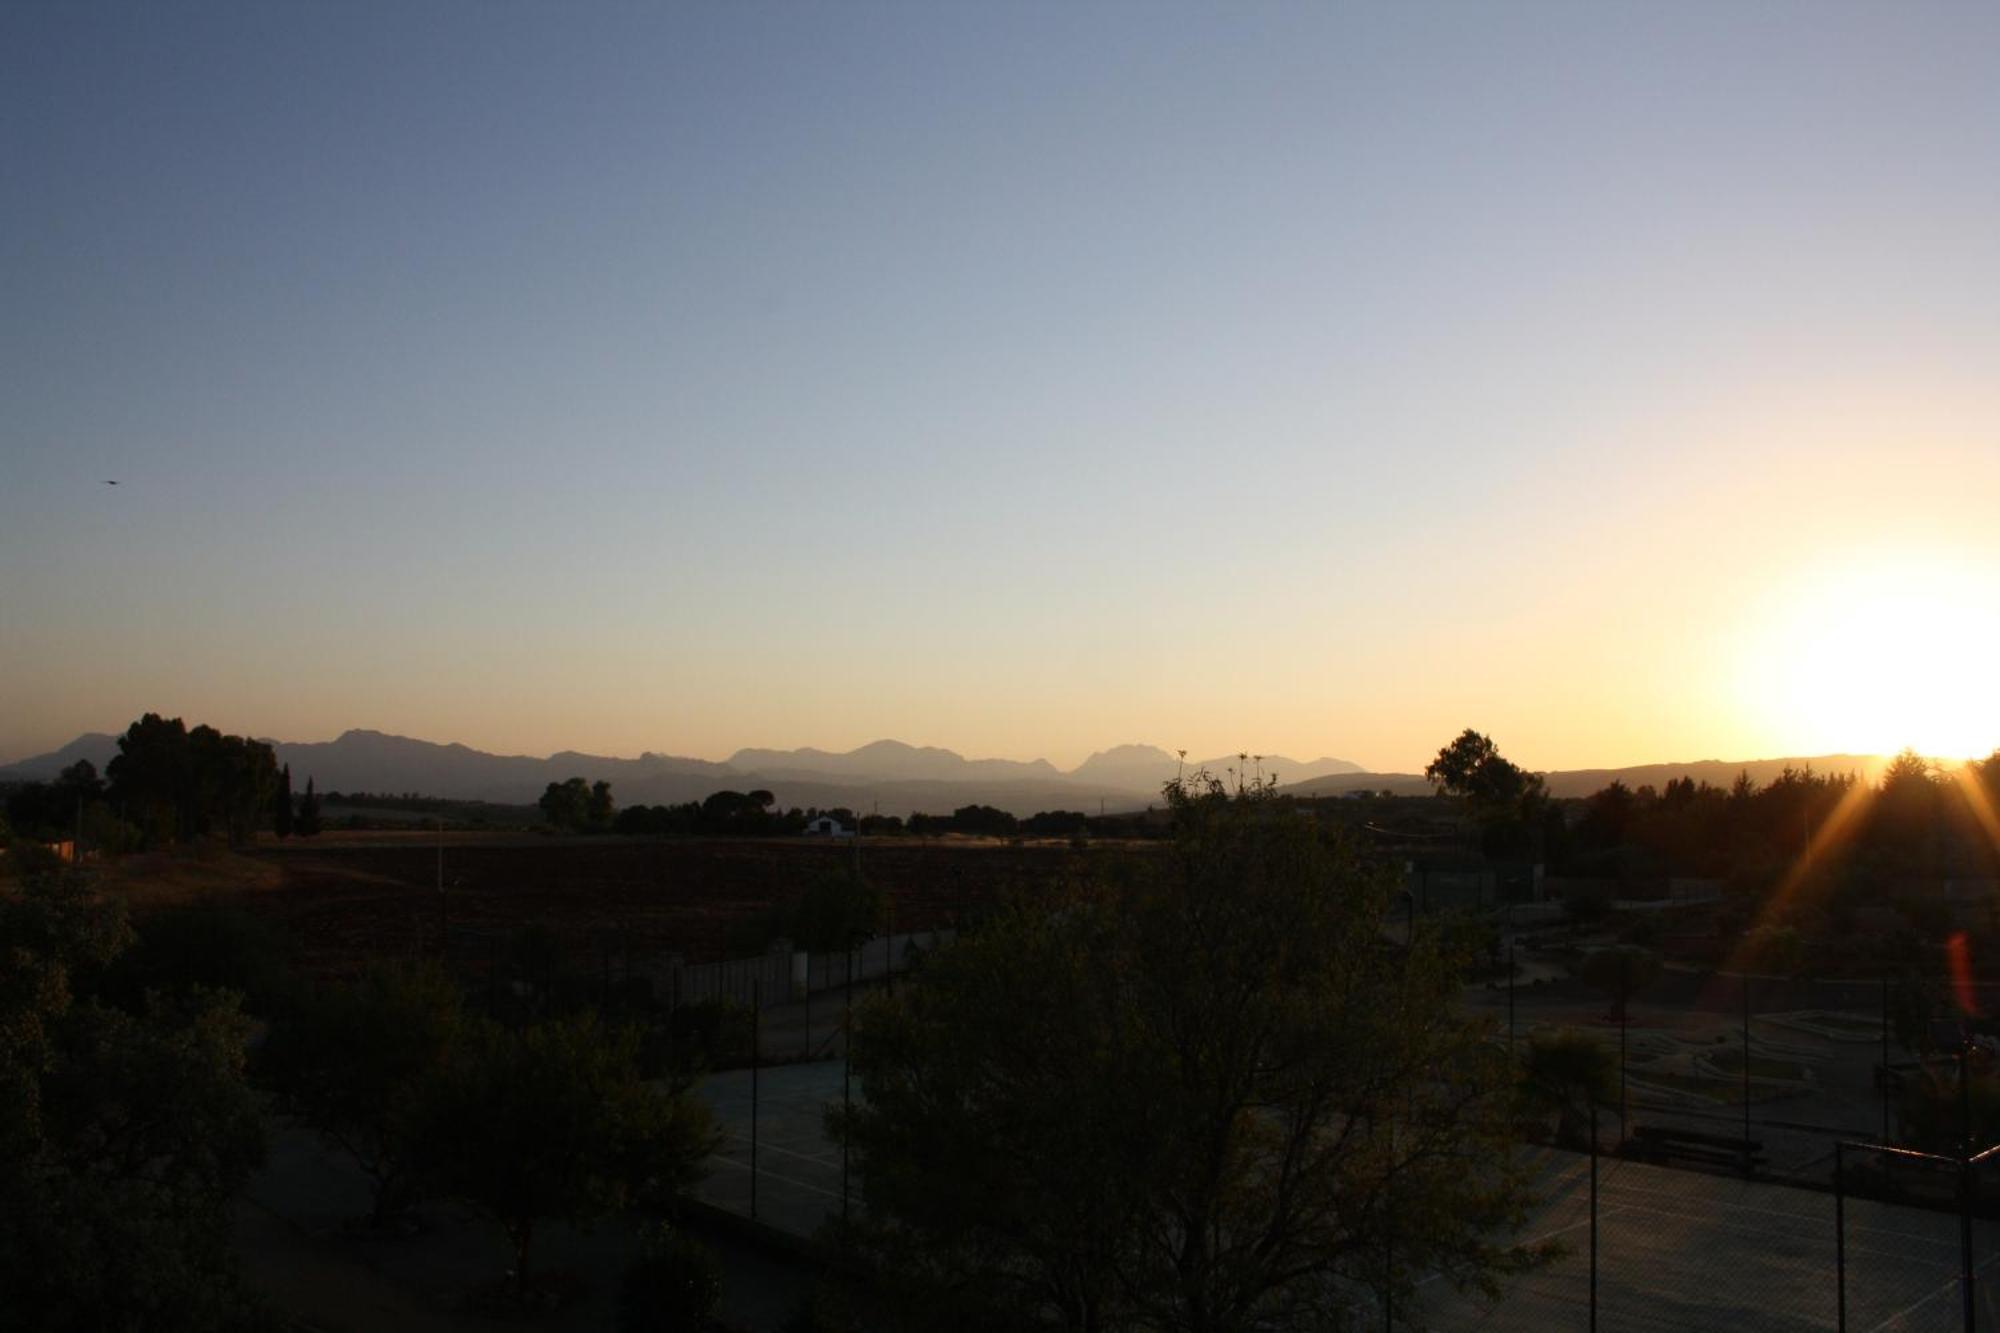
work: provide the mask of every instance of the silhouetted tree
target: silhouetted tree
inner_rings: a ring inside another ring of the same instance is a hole
[[[918,979],[858,1011],[853,1060],[865,1093],[833,1129],[850,1134],[869,1206],[852,1237],[909,1303],[912,1327],[973,1319],[978,1327],[1247,1329],[1345,1326],[1356,1283],[1405,1299],[1422,1273],[1441,1272],[1475,1284],[1526,1259],[1490,1240],[1521,1212],[1524,1179],[1508,1145],[1514,1107],[1512,1079],[1487,1024],[1458,1006],[1462,960],[1426,925],[1406,952],[1380,947],[1393,887],[1315,822],[1291,817],[1263,783],[1228,790],[1215,783],[1170,791],[1175,831],[1170,851],[1126,861],[1111,882],[1011,906],[931,960]]]
[[[294,807],[289,764],[281,768],[274,805],[274,833],[281,839],[289,837],[294,829]]]
[[[168,720],[150,712],[129,727],[107,769],[111,799],[121,804],[148,840],[157,842],[200,837],[220,827],[234,844],[249,841],[262,824],[276,788],[276,759],[268,744],[225,735],[203,724],[190,731],[179,718]]]
[[[642,1235],[639,1252],[620,1280],[618,1333],[678,1333],[709,1328],[722,1294],[721,1270],[714,1253],[684,1232],[666,1223],[656,1223]]]
[[[1587,1145],[1593,1107],[1617,1107],[1617,1058],[1611,1047],[1584,1033],[1571,1029],[1533,1034],[1529,1041],[1522,1062],[1521,1089],[1528,1110],[1555,1117],[1557,1143],[1574,1148]]]
[[[690,1183],[718,1141],[708,1108],[681,1089],[661,1091],[640,1077],[638,1031],[606,1028],[592,1015],[584,1014],[510,1030],[493,1023],[473,1023],[464,1033],[455,1065],[438,1103],[438,1168],[449,1192],[487,1213],[504,1229],[512,1251],[512,1276],[519,1290],[529,1287],[532,1239],[538,1224],[547,1221],[585,1222],[628,1203],[659,1210]]]
[[[1016,817],[1005,811],[986,805],[972,804],[957,808],[952,815],[952,828],[959,832],[974,835],[1005,836],[1014,833],[1019,825]]]
[[[813,953],[837,953],[859,946],[879,932],[886,917],[887,899],[883,891],[849,870],[835,870],[819,875],[794,906],[786,925],[795,946]]]
[[[1658,980],[1662,970],[1658,956],[1647,950],[1626,945],[1593,950],[1585,955],[1578,966],[1578,975],[1588,985],[1606,995],[1611,1000],[1613,1021],[1623,1021],[1631,998]]]
[[[305,837],[316,836],[321,830],[321,802],[315,791],[313,776],[309,775],[306,789],[299,802],[299,806],[292,828],[296,836]]]
[[[1541,776],[1525,770],[1505,759],[1490,738],[1469,728],[1439,752],[1423,774],[1442,794],[1461,796],[1482,827],[1486,850],[1495,854],[1541,855],[1549,803]]]
[[[419,1196],[427,1154],[436,1147],[426,1139],[441,1128],[433,1115],[465,1019],[457,986],[434,965],[377,964],[352,983],[330,987],[273,1028],[259,1064],[290,1110],[350,1155],[374,1184],[372,1221],[380,1226],[407,1209]]]
[[[242,1075],[247,1026],[229,998],[211,994],[174,1004],[143,1004],[136,1013],[102,1001],[97,984],[131,940],[120,907],[73,874],[29,879],[16,894],[0,894],[0,1139],[0,1304],[7,1327],[46,1329],[212,1329],[247,1326],[247,1309],[230,1250],[231,1200],[262,1156],[262,1131],[255,1100]]]
[[[537,803],[549,824],[559,830],[580,830],[588,824],[590,816],[591,789],[583,777],[572,777],[559,783],[551,782]]]

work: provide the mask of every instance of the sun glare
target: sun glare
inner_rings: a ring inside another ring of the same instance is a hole
[[[1814,751],[1890,753],[1908,746],[1940,759],[1984,756],[2000,744],[2000,584],[1948,562],[1887,561],[1822,572],[1780,600],[1758,633],[1746,670],[1759,723],[1781,744]]]

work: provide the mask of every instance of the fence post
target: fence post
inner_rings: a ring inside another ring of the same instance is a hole
[[[1963,1327],[1967,1333],[1972,1333],[1975,1327],[1975,1309],[1971,1177],[1972,1168],[1969,1156],[1960,1162],[1959,1185],[1962,1301],[1963,1305]]]
[[[851,943],[847,953],[847,972],[844,996],[845,1008],[842,1035],[843,1061],[843,1115],[841,1145],[841,1197],[843,1222],[849,1215],[849,1138],[846,1120],[851,1112],[851,1034],[852,994],[854,979],[854,949]]]
[[[1589,1329],[1594,1333],[1597,1327],[1598,1283],[1598,1143],[1597,1104],[1594,1095],[1591,1100],[1589,1174]]]
[[[670,1069],[678,1071],[676,1056],[675,1028],[680,1000],[682,969],[679,960],[675,959],[670,963],[671,971],[669,1019],[668,1028],[668,1060]]]
[[[811,1020],[811,957],[809,953],[805,973],[803,1027],[804,1025],[804,1058],[810,1060],[813,1054]]]
[[[1968,1053],[1970,1040],[1969,1035],[1961,1038],[1958,1054],[1958,1085],[1961,1126],[1961,1158],[1969,1160],[1974,1151],[1971,1120]]]
[[[1383,1295],[1384,1299],[1385,1333],[1393,1333],[1394,1325],[1394,1311],[1393,1270],[1394,1260],[1393,1237],[1393,1214],[1391,1210],[1387,1217],[1389,1224],[1385,1231],[1385,1242],[1384,1259],[1385,1265]]]
[[[1886,972],[1881,979],[1881,1061],[1879,1082],[1881,1091],[1881,1139],[1884,1144],[1891,1143],[1890,1102],[1889,1040],[1890,1030],[1889,995],[1890,985]]]
[[[1743,1152],[1744,1172],[1746,1176],[1752,1174],[1752,1155],[1749,1145],[1751,1138],[1751,1091],[1750,1014],[1751,1010],[1750,993],[1750,978],[1747,970],[1742,976],[1742,1056],[1743,1130],[1744,1148]]]
[[[1516,1009],[1515,1004],[1516,986],[1515,938],[1510,932],[1508,944],[1508,990],[1507,994],[1508,1008],[1508,1053],[1511,1061],[1514,1052],[1516,1029]]]
[[[1834,1182],[1836,1245],[1837,1333],[1846,1333],[1844,1210],[1844,1143],[1836,1138],[1834,1158]]]
[[[1620,1090],[1619,1117],[1621,1150],[1629,1138],[1627,1122],[1628,1095],[1627,1090],[1627,1036],[1629,999],[1620,1005],[1620,1049],[1619,1054]]]
[[[751,1063],[752,1085],[751,1107],[750,1184],[750,1215],[753,1221],[757,1216],[758,1188],[758,1129],[761,1011],[761,978],[752,978],[752,1012],[753,1018]]]

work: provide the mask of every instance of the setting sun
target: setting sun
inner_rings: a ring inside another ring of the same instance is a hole
[[[1952,559],[1889,558],[1818,572],[1773,602],[1763,625],[1754,635],[1745,671],[1750,704],[1773,733],[1807,749],[1886,753],[1909,747],[1932,757],[1980,757],[2000,745],[2000,691],[1994,686],[1993,665],[2000,657],[2000,611],[1992,578]]]

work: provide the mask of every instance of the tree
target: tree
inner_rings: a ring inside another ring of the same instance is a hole
[[[1461,796],[1481,805],[1506,806],[1517,800],[1533,776],[1506,760],[1489,737],[1468,728],[1441,750],[1424,772],[1424,776],[1444,793]]]
[[[548,823],[559,830],[577,830],[583,828],[589,819],[590,788],[583,777],[573,777],[559,783],[550,782],[537,803]]]
[[[585,805],[585,818],[588,826],[595,829],[607,829],[610,825],[615,811],[615,804],[611,795],[611,784],[605,780],[598,780],[591,785],[589,795]]]
[[[785,927],[796,947],[812,953],[840,953],[872,939],[881,927],[887,914],[887,898],[883,891],[849,870],[831,870],[817,877],[794,906]]]
[[[294,808],[289,764],[281,768],[273,809],[273,828],[276,836],[282,839],[290,836],[294,827]]]
[[[266,1046],[261,1066],[292,1112],[351,1156],[373,1183],[372,1223],[381,1227],[409,1208],[421,1192],[429,1136],[436,1128],[433,1112],[465,1021],[458,987],[435,965],[380,964],[363,973],[353,984],[334,987],[308,1001],[291,1020],[276,1025]]]
[[[1019,825],[1016,817],[1005,811],[988,805],[972,804],[955,809],[952,816],[952,826],[957,831],[973,835],[1004,836],[1014,833]]]
[[[229,998],[207,993],[129,1013],[96,997],[97,984],[131,939],[121,911],[74,875],[29,879],[17,894],[0,895],[0,1302],[10,1326],[56,1330],[128,1328],[191,1330],[239,1326],[249,1312],[230,1257],[230,1201],[261,1157],[262,1138],[255,1100],[242,1076],[247,1026]]]
[[[684,1333],[709,1327],[722,1294],[720,1267],[713,1253],[683,1232],[665,1223],[657,1223],[643,1235],[639,1253],[624,1275],[619,1295],[619,1333]]]
[[[1522,1065],[1521,1088],[1524,1104],[1532,1111],[1555,1116],[1557,1142],[1565,1147],[1580,1148],[1587,1145],[1593,1107],[1617,1106],[1617,1060],[1608,1046],[1573,1028],[1533,1035],[1529,1040]]]
[[[640,1078],[638,1031],[608,1028],[587,1012],[511,1030],[489,1022],[470,1024],[461,1036],[461,1054],[435,1106],[438,1169],[448,1191],[490,1215],[504,1230],[511,1246],[515,1287],[524,1294],[530,1284],[531,1245],[537,1224],[547,1221],[587,1222],[627,1203],[659,1210],[691,1182],[717,1141],[708,1109],[681,1089],[662,1092]]]
[[[1631,998],[1660,979],[1662,967],[1659,957],[1650,951],[1632,946],[1615,946],[1593,950],[1584,956],[1578,967],[1578,975],[1588,985],[1606,995],[1612,1002],[1611,1021],[1624,1022]]]
[[[148,712],[118,739],[119,753],[107,765],[111,798],[124,806],[149,842],[167,842],[204,836],[220,828],[235,845],[251,840],[271,802],[277,776],[275,757],[268,744],[224,734],[204,725],[189,730],[179,718],[169,720]]]
[[[303,837],[316,836],[321,830],[321,803],[315,791],[314,779],[309,775],[306,789],[300,800],[298,810],[293,823],[293,830],[296,836]]]
[[[1478,1284],[1527,1256],[1492,1244],[1494,1231],[1519,1215],[1523,1182],[1511,1152],[1513,1084],[1486,1022],[1456,1007],[1463,964],[1434,929],[1420,929],[1407,950],[1382,944],[1394,884],[1315,822],[1290,817],[1265,782],[1230,791],[1206,777],[1167,789],[1175,831],[1170,852],[1123,859],[1109,878],[1011,907],[932,958],[912,984],[859,1010],[852,1058],[865,1095],[833,1124],[857,1153],[869,1209],[852,1234],[858,1250],[894,1272],[916,1327],[954,1319],[980,1327],[1241,1329],[1318,1328],[1343,1322],[1355,1282],[1406,1302],[1418,1274],[1439,1270]]]
[[[1549,803],[1541,775],[1526,771],[1504,758],[1490,738],[1469,728],[1441,750],[1424,772],[1440,793],[1462,797],[1484,829],[1484,839],[1488,852],[1513,853],[1534,850],[1543,839]]]

